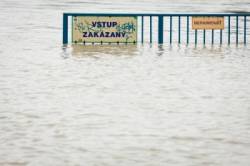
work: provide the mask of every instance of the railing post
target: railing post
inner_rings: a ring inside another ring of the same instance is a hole
[[[187,16],[187,44],[189,44],[189,16]]]
[[[238,25],[239,18],[240,17],[236,16],[236,44],[238,44],[238,38],[239,34],[238,36],[239,23]]]
[[[63,16],[63,44],[68,44],[68,15],[64,13]]]
[[[150,43],[152,43],[152,16],[150,16]]]
[[[163,16],[158,16],[158,44],[162,44],[163,42]]]
[[[180,45],[181,41],[181,16],[179,16],[178,19],[178,42]]]
[[[203,33],[203,43],[205,46],[206,42],[206,30],[204,28]]]
[[[214,43],[214,29],[212,29],[212,46]]]
[[[230,16],[228,16],[228,44],[230,44],[230,32],[231,34],[230,29],[230,25],[231,27],[230,23],[231,19],[230,21]]]
[[[141,43],[145,42],[144,41],[144,16],[142,16],[141,19],[142,22],[141,25],[142,23],[141,28]]]
[[[222,36],[223,34],[222,33],[222,28],[220,31],[220,43],[221,45],[223,40]]]
[[[172,16],[170,16],[170,44],[172,44]]]
[[[246,26],[247,18],[248,17],[244,16],[244,44],[246,44]]]
[[[197,45],[197,37],[198,33],[197,29],[195,29],[195,45]]]

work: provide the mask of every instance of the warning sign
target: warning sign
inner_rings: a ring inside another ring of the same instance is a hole
[[[99,43],[103,42],[104,43],[118,43],[116,42],[125,43],[133,43],[137,42],[137,17],[132,17],[128,16],[124,17],[116,16],[106,16],[74,16],[72,22],[72,42],[75,43],[81,43],[86,42],[86,43],[90,42]]]
[[[224,17],[216,17],[212,16],[210,17],[206,16],[202,17],[200,16],[196,16],[198,17],[192,17],[192,29],[224,29]]]

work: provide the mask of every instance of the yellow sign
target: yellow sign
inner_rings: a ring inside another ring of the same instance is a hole
[[[72,25],[72,42],[77,43],[111,43],[133,43],[137,42],[137,17],[123,16],[125,17],[113,16],[73,16]]]
[[[224,17],[216,17],[212,16],[208,17],[209,16],[200,17],[202,16],[198,16],[196,17],[192,17],[192,29],[224,29]]]

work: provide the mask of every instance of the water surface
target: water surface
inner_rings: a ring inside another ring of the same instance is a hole
[[[250,58],[250,47],[242,45],[216,45],[212,46],[176,44],[159,46],[155,44],[122,45],[86,46],[79,45],[63,47],[61,43],[62,33],[61,29],[63,12],[161,12],[167,13],[194,12],[249,12],[249,1],[239,0],[232,1],[226,0],[217,1],[205,0],[177,0],[173,1],[157,0],[120,1],[96,0],[91,1],[63,0],[54,1],[44,0],[37,1],[25,0],[1,0],[0,5],[0,59],[0,165],[6,166],[27,165],[77,165],[100,166],[134,165],[139,166],[162,165],[191,165],[246,166],[250,165]]]

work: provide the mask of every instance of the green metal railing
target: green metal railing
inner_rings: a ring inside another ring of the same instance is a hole
[[[68,22],[69,16],[135,16],[142,19],[140,21],[142,26],[140,27],[141,35],[140,33],[141,40],[136,42],[146,43],[145,36],[145,29],[149,29],[149,42],[153,44],[153,36],[154,32],[153,27],[155,24],[154,18],[158,18],[158,23],[157,28],[158,28],[156,37],[158,38],[157,43],[161,44],[164,43],[168,43],[172,44],[174,40],[174,32],[177,28],[177,43],[179,44],[184,43],[188,44],[191,42],[190,39],[191,34],[194,34],[194,43],[198,44],[198,37],[199,32],[202,31],[203,33],[203,44],[206,44],[207,40],[206,36],[208,36],[206,32],[211,31],[211,44],[215,43],[216,32],[220,31],[219,32],[219,43],[223,44],[224,35],[223,34],[227,33],[227,44],[232,44],[232,34],[234,34],[235,40],[234,40],[236,44],[241,43],[247,44],[247,38],[249,34],[247,27],[249,21],[248,18],[250,15],[250,13],[244,13],[210,14],[144,14],[132,14],[110,13],[63,13],[63,44],[68,44]],[[199,30],[190,28],[190,18],[194,16],[211,17],[225,17],[225,22],[226,28],[222,30]],[[173,19],[177,19],[178,23],[176,28],[173,23]],[[186,33],[186,39],[187,40],[183,41],[182,33]],[[149,26],[145,26],[145,19],[149,20]],[[164,29],[169,26],[169,30],[167,31]],[[239,34],[244,35],[241,39]],[[182,24],[183,20],[187,23]],[[235,21],[235,25],[231,24]],[[168,23],[168,26],[163,25]],[[243,24],[243,26],[239,26]]]

